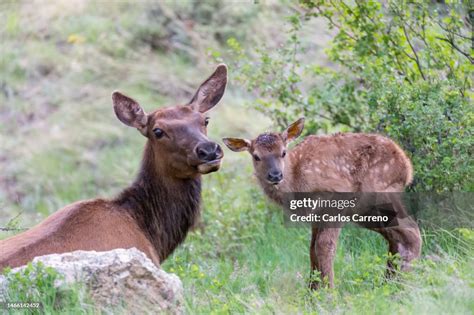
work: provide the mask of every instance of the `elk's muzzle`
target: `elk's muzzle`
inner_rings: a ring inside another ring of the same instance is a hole
[[[195,149],[195,153],[199,161],[199,163],[197,167],[200,174],[205,174],[216,171],[220,168],[220,164],[223,156],[223,152],[221,148],[217,143],[211,142],[205,142],[197,145]]]

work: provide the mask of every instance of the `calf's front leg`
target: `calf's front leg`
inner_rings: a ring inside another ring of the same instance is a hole
[[[311,279],[309,285],[310,289],[318,289],[322,284],[327,285],[332,289],[334,286],[334,274],[333,265],[336,252],[338,237],[340,233],[340,228],[318,228],[313,226],[312,231],[312,235],[310,247],[311,273]],[[320,273],[320,279],[313,279],[315,270]]]

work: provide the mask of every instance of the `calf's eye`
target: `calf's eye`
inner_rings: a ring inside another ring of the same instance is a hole
[[[155,128],[153,131],[153,132],[158,139],[163,137],[165,133],[162,129],[158,128]]]
[[[204,124],[206,125],[204,126],[208,126],[210,118],[208,117],[206,117],[205,120]]]
[[[286,155],[286,151],[283,151],[282,156],[283,159]]]
[[[261,161],[261,160],[258,156],[254,154],[253,157],[255,161]]]

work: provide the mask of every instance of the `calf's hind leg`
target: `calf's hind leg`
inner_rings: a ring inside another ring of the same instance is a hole
[[[323,284],[327,284],[330,288],[334,288],[334,272],[333,267],[337,244],[338,237],[340,232],[339,228],[322,228],[312,227],[312,237],[310,246],[311,274],[312,277],[315,270],[320,272],[320,282],[312,278],[310,281],[309,286],[312,289],[317,289]]]
[[[420,257],[422,241],[419,228],[416,222],[409,216],[408,216],[399,194],[392,194],[387,194],[395,211],[397,212],[398,222],[397,226],[385,228],[373,229],[383,235],[388,242],[389,252],[392,255],[399,254],[401,259],[400,271],[404,271],[409,270],[411,261]],[[396,271],[397,267],[393,259],[388,258],[387,267],[387,276],[391,278]]]

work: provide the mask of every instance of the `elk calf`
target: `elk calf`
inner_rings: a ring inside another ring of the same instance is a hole
[[[225,65],[219,65],[213,74],[201,85],[192,99],[188,104],[162,108],[147,114],[136,101],[118,92],[112,94],[113,106],[117,118],[126,125],[138,129],[141,134],[147,138],[140,169],[134,183],[112,200],[98,199],[76,202],[58,211],[36,226],[25,232],[7,239],[0,241],[0,272],[6,267],[14,267],[23,265],[37,256],[81,250],[105,251],[120,248],[129,248],[134,247],[142,251],[157,265],[167,257],[182,242],[199,215],[201,194],[201,175],[219,170],[223,153],[219,145],[207,138],[208,117],[204,114],[217,104],[224,93],[227,80],[227,69]]]
[[[284,194],[291,192],[400,192],[412,181],[412,169],[411,162],[401,148],[388,138],[374,134],[340,133],[328,136],[309,136],[291,150],[287,150],[287,145],[301,134],[305,120],[301,118],[281,133],[273,132],[261,134],[253,140],[233,138],[223,138],[224,143],[233,151],[248,151],[252,157],[256,176],[266,195],[277,204],[283,205]],[[333,264],[338,236],[340,232],[340,228],[321,228],[313,225],[310,249],[311,271],[319,270],[322,280],[333,286]],[[380,233],[388,241],[390,254],[400,254],[402,261],[402,270],[408,269],[410,261],[420,256],[421,242],[420,231],[415,222],[408,226],[372,229]],[[404,209],[400,200],[390,200],[396,212],[403,213]],[[312,281],[309,287],[316,288],[320,282]],[[388,261],[389,272],[393,270],[392,261]]]

